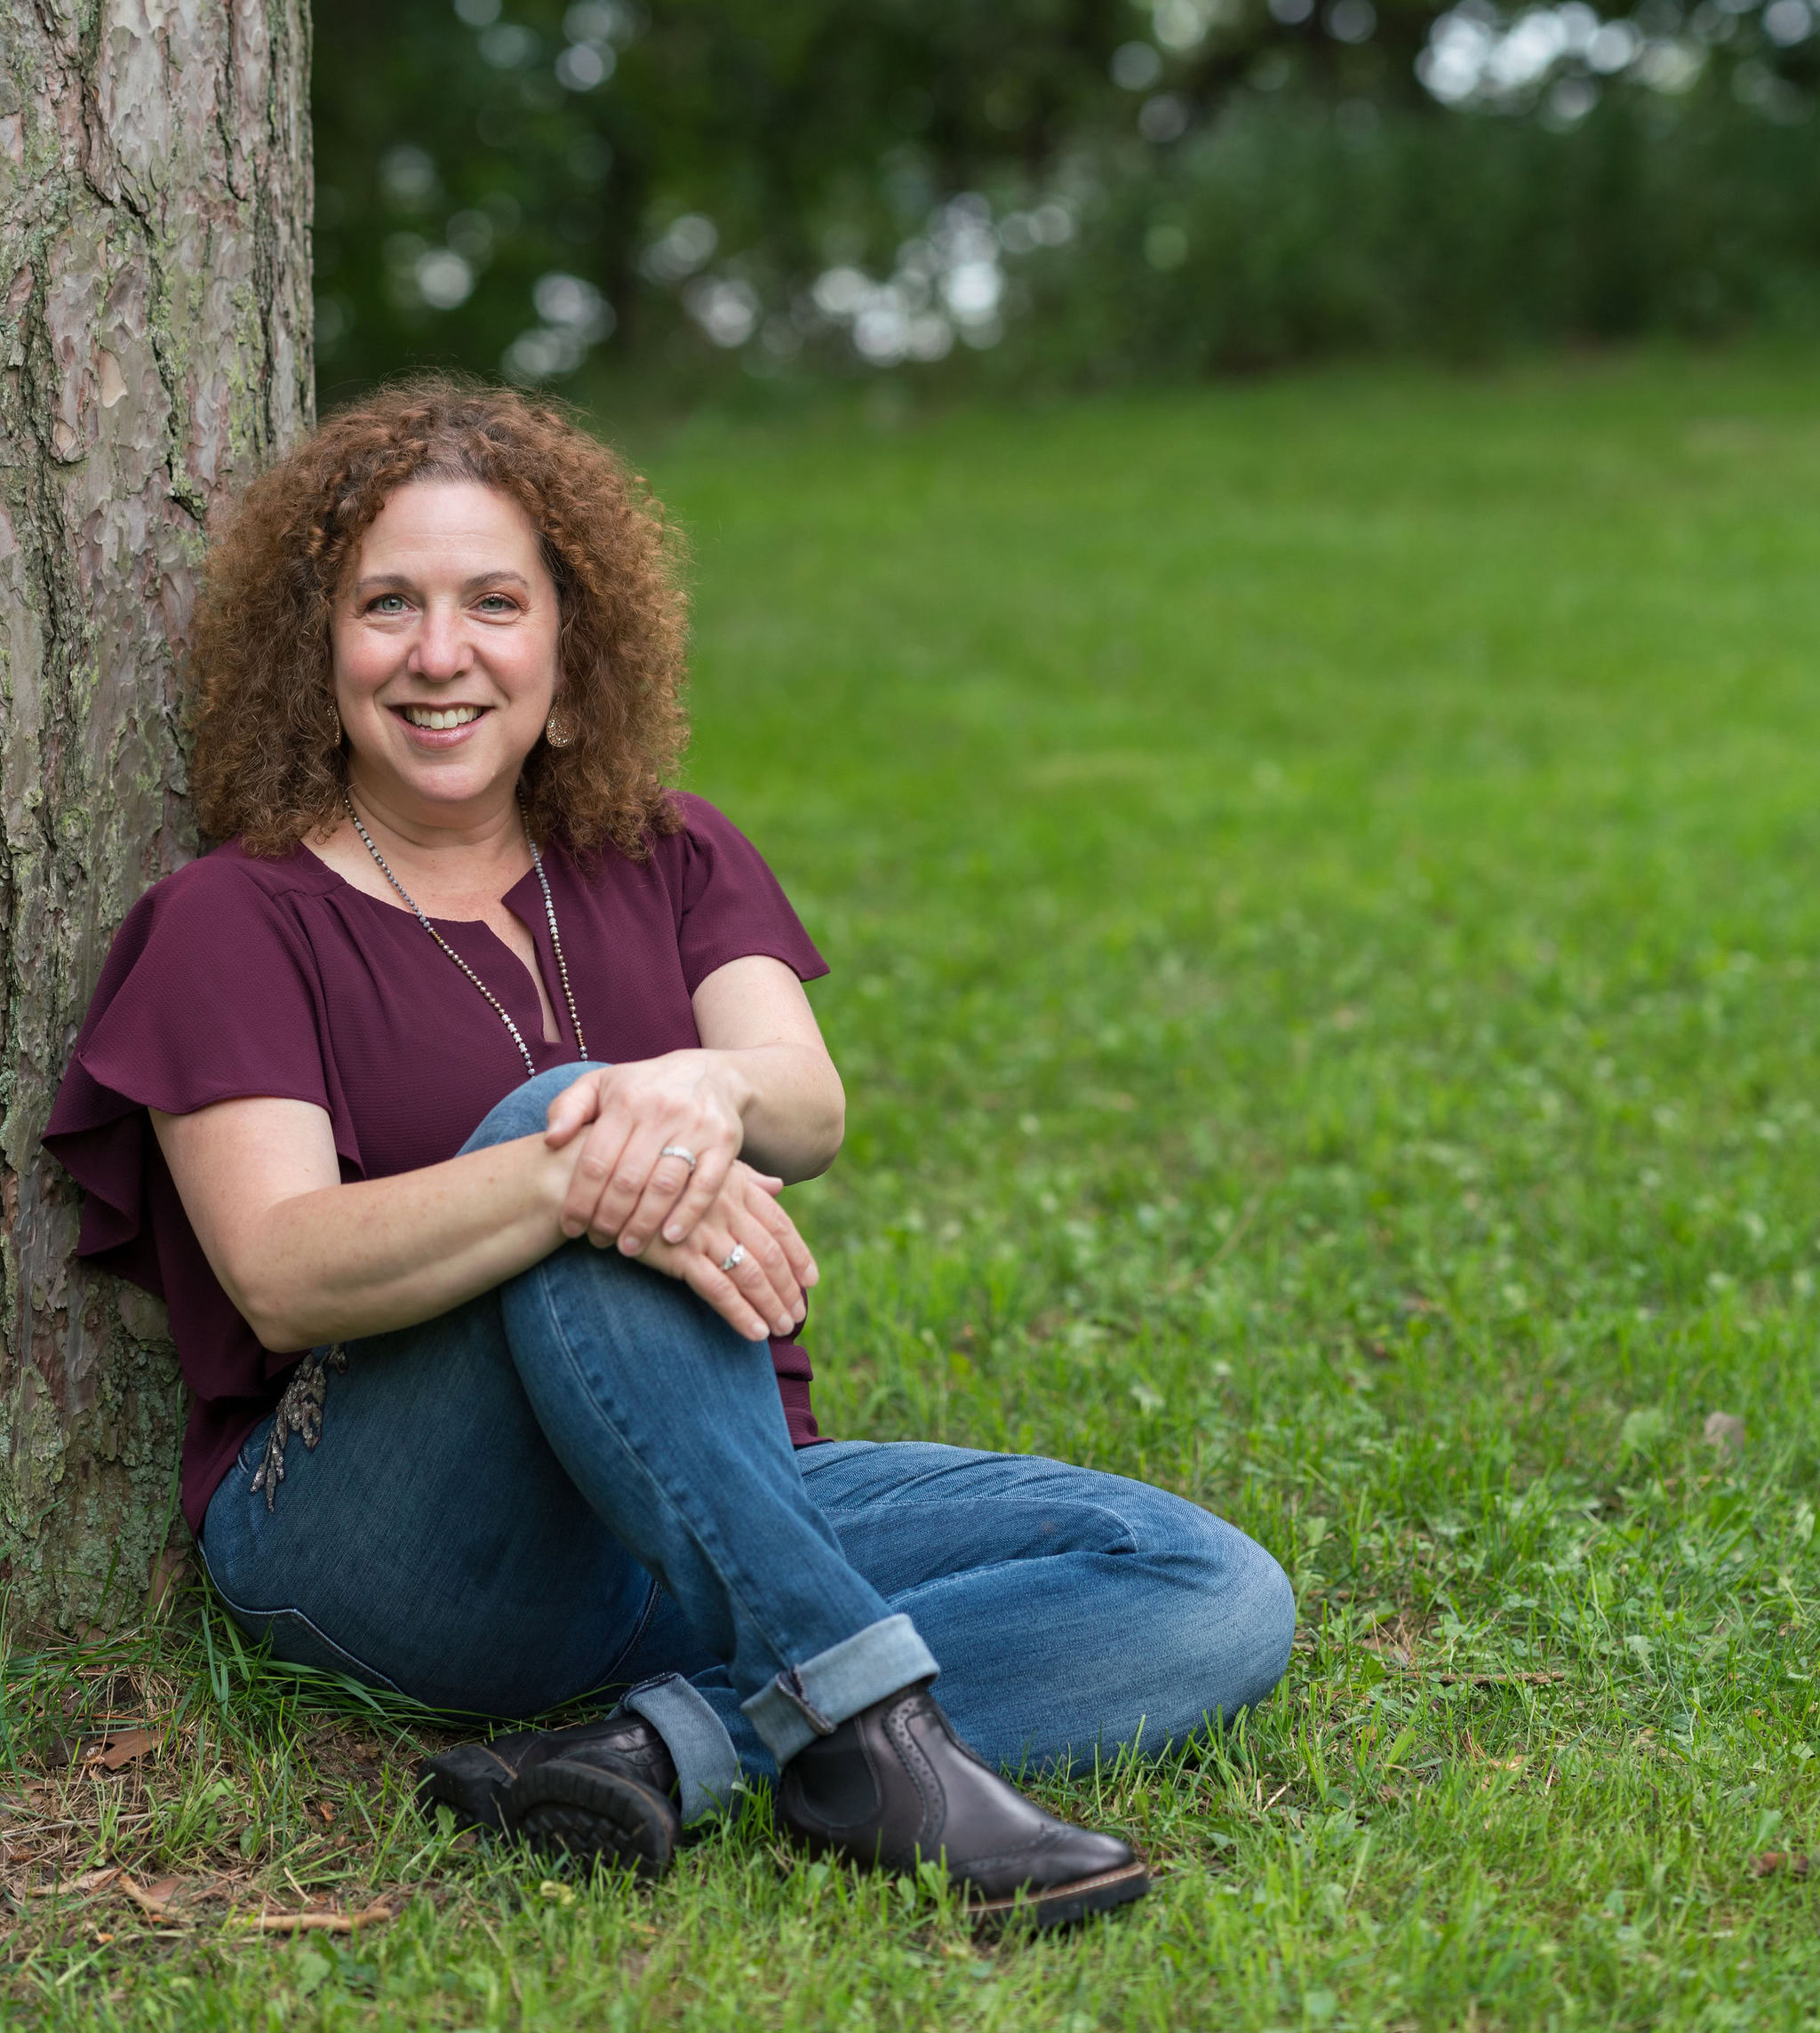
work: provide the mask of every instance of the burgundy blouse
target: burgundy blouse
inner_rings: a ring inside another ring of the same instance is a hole
[[[146,1109],[184,1114],[230,1096],[267,1096],[310,1101],[330,1113],[343,1180],[383,1177],[451,1159],[489,1111],[526,1076],[506,1025],[408,912],[356,889],[302,846],[281,860],[255,859],[232,841],[153,885],[115,937],[44,1142],[86,1191],[79,1252],[164,1299],[192,1403],[182,1453],[182,1509],[193,1530],[248,1433],[275,1404],[300,1351],[266,1351],[210,1271],[163,1160]],[[806,981],[828,971],[771,873],[751,843],[710,804],[682,795],[683,831],[655,837],[643,864],[609,849],[582,861],[555,842],[544,858],[577,1006],[593,1059],[627,1062],[699,1045],[690,995],[716,968],[747,954],[775,956]],[[504,900],[531,932],[562,1040],[547,1044],[535,988],[522,962],[482,921],[437,920],[437,929],[512,1014],[540,1072],[579,1059],[534,870]],[[780,1393],[796,1444],[816,1440],[809,1363],[794,1336],[770,1343]]]

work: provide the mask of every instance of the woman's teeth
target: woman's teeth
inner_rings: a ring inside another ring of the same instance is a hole
[[[404,717],[412,724],[420,728],[441,730],[456,728],[478,718],[482,709],[470,706],[456,706],[445,709],[436,709],[422,706],[408,706],[401,709]]]

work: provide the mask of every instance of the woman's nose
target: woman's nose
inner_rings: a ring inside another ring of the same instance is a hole
[[[470,650],[459,613],[440,612],[433,606],[425,615],[415,639],[408,662],[408,668],[429,680],[445,682],[461,674],[472,662]]]

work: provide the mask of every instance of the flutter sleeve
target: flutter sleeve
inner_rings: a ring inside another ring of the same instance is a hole
[[[684,816],[683,861],[678,942],[688,988],[691,994],[708,975],[732,960],[757,954],[779,959],[806,982],[830,971],[766,862],[746,837],[711,804],[687,794],[678,800]]]
[[[226,851],[189,865],[157,884],[133,907],[114,940],[56,1101],[44,1143],[86,1192],[79,1250],[155,1291],[163,1288],[148,1226],[148,1193],[160,1183],[147,1109],[183,1115],[232,1096],[268,1096],[314,1103],[330,1113],[344,1171],[360,1174],[360,1154],[328,1052],[320,980],[307,937],[283,895],[271,892],[242,860]]]

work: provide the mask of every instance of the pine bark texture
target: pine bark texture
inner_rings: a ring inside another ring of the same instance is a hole
[[[0,1065],[0,1589],[11,1628],[77,1627],[137,1609],[155,1563],[182,1535],[174,1495],[183,1397],[161,1304],[76,1261],[78,1195],[38,1143],[113,931],[143,889],[196,852],[181,735],[179,672],[210,508],[310,420],[308,0],[0,0],[0,991],[5,998]]]

